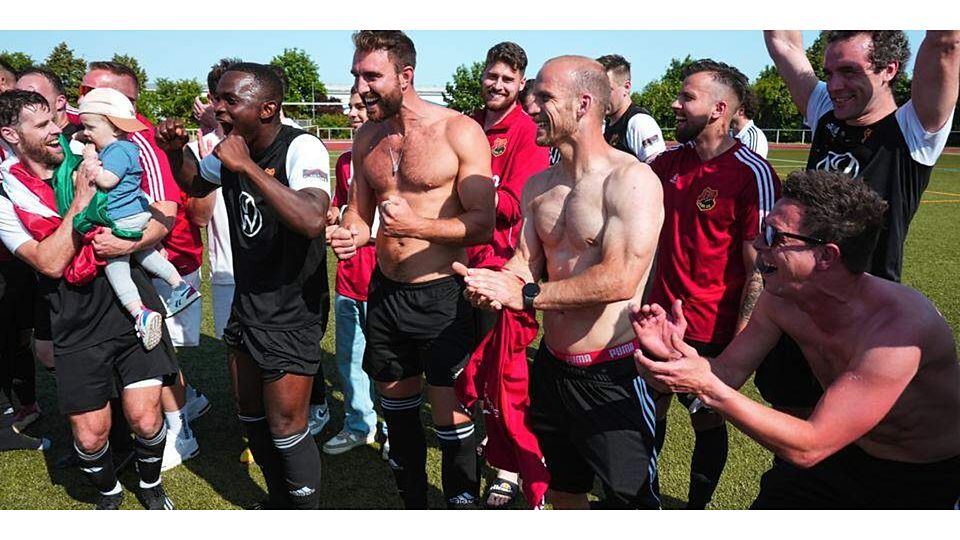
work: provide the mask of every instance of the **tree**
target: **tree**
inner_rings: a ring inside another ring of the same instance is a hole
[[[83,58],[75,57],[73,51],[65,42],[60,42],[51,52],[45,61],[44,66],[58,74],[63,82],[65,89],[65,93],[69,102],[76,103],[78,98],[78,92],[80,84],[86,72],[87,64]]]
[[[774,66],[767,66],[761,72],[757,79],[753,84],[753,89],[757,97],[759,107],[755,121],[758,126],[769,128],[801,128],[802,116],[792,100],[785,83]]]
[[[294,48],[292,49],[284,49],[283,53],[274,57],[270,63],[283,69],[288,82],[288,86],[284,101],[304,102],[327,101],[326,88],[320,80],[317,65],[307,53],[300,49]],[[302,116],[309,110],[304,107],[286,107],[293,116]]]
[[[665,72],[659,80],[648,83],[640,93],[632,93],[631,98],[635,104],[648,110],[661,127],[668,129],[676,124],[675,116],[670,105],[676,100],[683,83],[683,70],[695,61],[688,55],[682,59],[672,59]]]
[[[448,107],[464,113],[469,113],[483,108],[484,104],[480,92],[482,75],[484,68],[484,62],[475,62],[469,66],[465,64],[458,66],[452,76],[453,80],[445,85],[445,90],[442,95]]]
[[[195,124],[192,114],[192,106],[194,98],[202,93],[202,86],[194,79],[181,79],[176,81],[164,78],[156,79],[154,90],[141,92],[137,105],[138,111],[145,115],[151,122],[155,123],[166,118],[178,118],[185,119],[191,125]]]
[[[141,67],[137,59],[131,56],[123,54],[115,53],[111,59],[111,61],[127,66],[137,74],[141,90],[146,87],[148,79],[146,71]]]
[[[28,55],[19,51],[9,52],[5,50],[0,53],[0,60],[11,66],[14,71],[19,72],[26,68],[34,65],[33,59]]]
[[[823,71],[824,53],[826,46],[826,31],[821,31],[817,38],[806,50],[806,55],[814,71],[817,76],[818,80],[825,80],[824,69]]]

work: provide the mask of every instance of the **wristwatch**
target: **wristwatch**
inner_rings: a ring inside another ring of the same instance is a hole
[[[531,312],[535,311],[534,302],[535,297],[540,294],[541,290],[540,286],[536,282],[525,283],[522,288],[523,304],[524,309]]]

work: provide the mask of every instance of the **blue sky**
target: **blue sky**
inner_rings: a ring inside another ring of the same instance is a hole
[[[661,75],[671,59],[689,54],[694,57],[709,57],[735,65],[752,79],[770,62],[760,32],[727,30],[705,31],[641,30],[631,31],[538,31],[426,30],[408,32],[418,49],[418,64],[416,82],[418,86],[443,86],[458,65],[482,59],[490,45],[510,39],[525,47],[529,60],[528,75],[533,76],[545,59],[562,54],[580,54],[592,57],[613,53],[623,54],[633,65],[633,79],[636,90]],[[150,78],[195,78],[203,82],[210,65],[222,57],[235,56],[251,61],[266,62],[285,48],[299,48],[307,51],[319,67],[321,80],[327,84],[350,84],[349,66],[353,51],[348,30],[284,31],[61,31],[4,31],[0,50],[25,52],[41,63],[58,42],[65,41],[85,60],[109,59],[114,53],[125,53],[138,58]],[[924,32],[908,31],[914,57]],[[816,32],[804,32],[805,47],[815,39]]]

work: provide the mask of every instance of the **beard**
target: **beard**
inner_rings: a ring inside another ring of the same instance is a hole
[[[59,166],[64,161],[64,156],[61,150],[58,152],[51,149],[44,141],[40,140],[33,141],[21,135],[21,141],[20,148],[26,158],[44,166],[53,169]]]
[[[678,126],[676,134],[677,139],[682,145],[697,138],[707,125],[708,121],[706,118],[700,120],[696,120],[688,117],[682,127]]]
[[[401,111],[403,100],[403,96],[398,84],[395,89],[389,93],[381,95],[371,91],[367,94],[372,94],[378,98],[375,108],[376,114],[372,113],[368,104],[368,119],[377,122],[382,122],[397,115]]]

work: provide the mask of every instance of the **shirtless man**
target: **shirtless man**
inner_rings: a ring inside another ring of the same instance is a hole
[[[604,484],[609,506],[627,508],[659,508],[659,499],[653,488],[656,471],[654,444],[654,403],[643,381],[637,376],[630,357],[636,346],[627,308],[628,302],[640,299],[650,268],[664,214],[660,181],[647,165],[607,144],[601,130],[610,93],[609,81],[602,65],[586,57],[564,56],[547,61],[537,76],[534,111],[538,126],[537,145],[558,147],[563,157],[559,164],[531,178],[525,185],[522,200],[524,223],[518,250],[502,271],[457,267],[468,285],[468,295],[476,306],[494,308],[543,310],[544,337],[530,375],[530,421],[552,478],[547,498],[555,508],[588,508],[587,497],[597,474]],[[547,272],[551,280],[537,285]]]
[[[491,242],[494,223],[494,194],[488,144],[481,127],[470,118],[420,99],[413,86],[416,53],[412,41],[400,31],[361,31],[352,36],[356,48],[352,68],[356,87],[366,106],[370,121],[357,131],[353,147],[354,174],[348,206],[338,229],[331,233],[330,244],[340,259],[347,259],[368,242],[375,209],[379,206],[381,221],[376,243],[378,265],[369,287],[364,370],[376,381],[389,431],[390,463],[406,508],[427,508],[426,445],[420,418],[421,374],[425,374],[433,419],[442,455],[442,485],[448,507],[474,506],[478,493],[474,425],[469,415],[458,406],[453,384],[476,345],[473,311],[462,296],[464,282],[451,271],[451,262],[467,262],[466,246]]]
[[[682,341],[682,310],[676,310],[676,321],[656,305],[636,309],[636,333],[644,348],[657,362],[636,354],[638,367],[650,382],[667,386],[671,391],[695,393],[708,406],[781,458],[764,476],[753,508],[953,508],[960,497],[960,372],[952,330],[937,309],[918,291],[867,273],[887,205],[868,185],[838,172],[800,171],[792,173],[783,184],[783,195],[765,221],[764,233],[755,242],[766,287],[745,330],[716,358],[708,362]],[[808,419],[800,419],[755,402],[737,392],[782,335],[789,335],[797,342],[812,371],[825,390]]]

